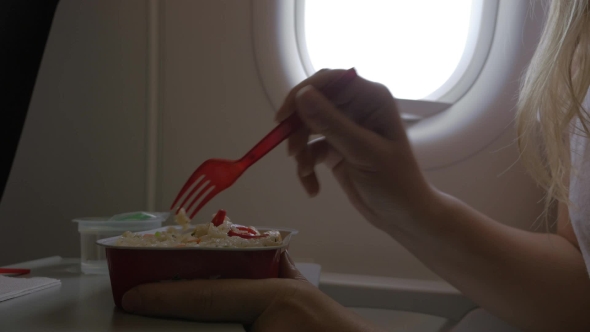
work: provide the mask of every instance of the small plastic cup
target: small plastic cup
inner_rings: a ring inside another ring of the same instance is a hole
[[[150,230],[162,227],[162,223],[168,218],[169,213],[130,212],[130,213],[119,214],[109,218],[97,217],[77,218],[72,221],[78,223],[78,230],[80,234],[81,252],[81,269],[84,274],[108,274],[108,269],[105,248],[97,245],[96,242],[102,239],[121,235],[124,231],[138,232]]]

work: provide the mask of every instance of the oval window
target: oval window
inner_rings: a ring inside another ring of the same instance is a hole
[[[472,44],[476,43],[478,29],[482,15],[471,0],[314,0],[296,2],[296,13],[302,17],[296,17],[299,48],[306,72],[311,74],[322,68],[344,68],[355,67],[362,77],[385,84],[396,97],[402,99],[424,99],[435,100],[449,90],[465,72],[474,54]]]

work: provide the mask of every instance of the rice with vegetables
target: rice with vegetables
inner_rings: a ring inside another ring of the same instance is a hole
[[[232,223],[223,210],[220,210],[214,217],[212,222],[207,224],[200,224],[190,227],[190,219],[186,216],[185,212],[182,208],[175,217],[176,221],[182,228],[169,227],[166,231],[158,232],[154,234],[138,234],[130,232],[125,232],[116,242],[116,246],[137,247],[200,247],[237,248],[278,246],[282,245],[282,238],[280,232],[275,230],[268,231],[261,233],[254,227],[250,226],[244,226]]]

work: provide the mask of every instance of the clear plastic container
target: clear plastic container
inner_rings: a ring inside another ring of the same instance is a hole
[[[97,245],[96,242],[101,239],[108,238],[120,235],[126,231],[137,232],[150,230],[162,227],[162,223],[168,218],[169,213],[130,212],[130,213],[119,214],[109,218],[96,217],[82,218],[75,219],[72,221],[78,223],[78,230],[80,234],[81,252],[81,269],[84,274],[108,274],[108,269],[105,251],[105,248]]]

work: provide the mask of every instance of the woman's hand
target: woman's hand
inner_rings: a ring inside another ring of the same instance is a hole
[[[166,282],[140,285],[127,292],[123,298],[123,308],[130,313],[152,316],[187,319],[208,322],[231,322],[244,324],[251,331],[261,332],[288,331],[378,331],[378,329],[355,314],[335,302],[306,280],[295,267],[287,253],[281,257],[280,279],[242,280],[201,280]]]
[[[322,70],[301,83],[292,90],[277,113],[276,120],[280,122],[296,111],[306,126],[290,137],[288,143],[289,154],[295,157],[298,167],[298,175],[302,184],[311,197],[319,192],[319,184],[314,169],[315,165],[323,162],[329,167],[352,203],[372,224],[383,230],[390,230],[392,226],[400,226],[420,217],[425,208],[435,207],[436,195],[424,178],[413,155],[407,136],[394,99],[385,86],[357,77],[333,99],[329,100],[318,91],[324,86],[337,79],[344,72],[341,70]],[[310,134],[321,134],[324,138],[308,142]]]

